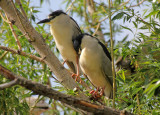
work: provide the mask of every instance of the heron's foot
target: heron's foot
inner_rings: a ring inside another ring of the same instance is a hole
[[[99,88],[97,88],[95,92],[95,90],[90,91],[90,95],[91,94],[93,99],[97,100],[103,96],[104,92],[104,88],[103,87],[99,93]]]
[[[72,78],[76,80],[74,81],[76,81],[80,83],[82,83],[82,81],[79,74],[72,73]]]
[[[93,91],[90,91],[91,97],[96,100],[97,100],[102,97],[101,93],[94,91],[96,90],[91,90]]]

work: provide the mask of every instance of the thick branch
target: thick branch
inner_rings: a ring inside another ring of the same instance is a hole
[[[26,37],[31,43],[36,50],[43,59],[46,64],[47,64],[50,69],[55,75],[60,83],[65,87],[71,89],[75,89],[73,88],[78,87],[74,80],[70,77],[71,75],[63,66],[57,58],[50,49],[48,45],[47,46],[42,36],[35,30],[27,19],[15,8],[10,0],[0,0],[0,6],[7,15],[9,19],[14,24],[15,24]],[[82,98],[83,96],[86,100],[88,98],[82,94]]]
[[[102,106],[92,103],[85,101],[80,98],[76,98],[76,97],[64,94],[52,89],[52,88],[49,87],[41,84],[39,83],[33,82],[22,77],[16,75],[2,66],[0,64],[0,74],[4,76],[6,78],[12,80],[17,79],[17,84],[18,84],[28,89],[33,91],[34,93],[48,97],[52,99],[62,101],[60,102],[64,103],[68,105],[71,105],[82,110],[96,114],[97,114],[106,115],[104,114],[113,115],[120,115],[122,112],[103,106]],[[125,115],[130,115],[132,114],[125,111],[124,114]]]

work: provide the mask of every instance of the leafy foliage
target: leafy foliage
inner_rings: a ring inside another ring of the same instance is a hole
[[[115,60],[119,59],[119,57],[122,57],[122,61],[130,63],[127,65],[123,66],[123,64],[117,66],[117,73],[116,79],[117,83],[116,102],[116,108],[121,110],[125,109],[134,113],[145,114],[151,114],[155,115],[160,114],[160,33],[160,27],[159,22],[160,16],[160,12],[159,8],[160,4],[157,0],[156,2],[148,1],[142,2],[141,5],[139,0],[135,1],[126,2],[123,0],[112,0],[112,15],[114,40],[114,46]],[[71,8],[71,14],[77,14],[82,23],[81,27],[82,31],[92,34],[96,31],[95,35],[107,44],[106,45],[108,48],[110,45],[108,41],[110,36],[108,20],[108,3],[102,1],[98,1],[94,2],[90,7],[85,0],[80,0],[74,2]],[[49,82],[54,80],[47,78],[54,76],[47,66],[48,65],[43,64],[32,59],[8,52],[7,53],[3,50],[0,50],[0,64],[13,71],[13,72],[33,81],[34,81],[49,85]],[[15,114],[13,113],[22,114],[29,114],[31,107],[27,104],[26,99],[27,97],[31,97],[34,95],[32,92],[25,89],[19,86],[14,86],[14,87],[3,89],[5,90],[0,90],[0,114]],[[30,5],[31,0],[27,1],[21,0],[24,9],[30,21],[37,31],[42,34],[45,39],[45,41],[53,51],[59,58],[59,53],[56,49],[55,43],[52,37],[49,33],[45,31],[46,26],[44,25],[41,26],[36,24],[37,16],[41,7],[31,6]],[[18,47],[10,29],[7,23],[0,17],[0,39],[0,45],[12,48],[18,50]],[[60,114],[63,109],[63,114],[72,114],[74,115],[78,113],[66,107],[58,101],[50,100],[44,98],[50,105],[52,109],[48,110],[48,114]],[[17,28],[14,26],[16,33],[19,37],[20,42],[22,47],[22,51],[34,55],[39,56],[35,50],[32,46]],[[67,93],[73,95],[77,94],[73,91],[67,91],[65,88],[55,81],[50,85],[59,91]],[[70,6],[72,0],[64,0],[63,3],[66,4],[66,9]],[[1,76],[0,77],[0,84],[2,84],[9,81]],[[47,1],[40,0],[40,6]],[[112,105],[112,101],[110,101],[108,105]],[[89,86],[90,84],[86,79],[86,81]],[[16,6],[19,10],[19,7],[16,3]],[[100,23],[99,29],[98,26],[96,26]],[[89,7],[92,12],[87,8]],[[87,0],[92,1],[94,0]]]

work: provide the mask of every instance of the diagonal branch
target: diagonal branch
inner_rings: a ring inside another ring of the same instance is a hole
[[[8,52],[9,51],[5,51],[0,57],[0,60],[4,58],[2,57],[6,57],[5,56]]]
[[[19,51],[18,49],[18,51],[14,49],[3,46],[0,46],[0,49],[11,52],[11,53],[20,55],[31,58],[32,59],[37,61],[42,62],[44,63],[43,59],[34,55],[29,54],[22,51]]]
[[[17,85],[17,79],[14,79],[14,80],[8,83],[0,84],[0,90],[2,90],[6,88],[13,87],[11,86]]]
[[[87,7],[89,14],[92,18],[91,19],[94,26],[97,22],[98,24],[96,29],[95,32],[94,31],[93,35],[97,34],[99,39],[103,40],[104,42],[104,37],[103,33],[101,29],[101,23],[98,23],[99,21],[98,22],[97,18],[94,18],[93,20],[93,15],[96,11],[94,0],[87,0]],[[97,13],[95,17],[99,17],[97,15]]]
[[[48,97],[52,99],[62,101],[60,102],[64,103],[68,105],[71,105],[75,107],[90,113],[99,114],[103,115],[107,113],[109,115],[118,115],[122,114],[127,115],[132,115],[132,114],[126,111],[122,111],[122,112],[108,107],[99,105],[86,101],[81,98],[77,98],[73,96],[64,94],[53,89],[45,85],[43,85],[39,83],[33,82],[22,77],[16,75],[9,70],[4,67],[0,65],[0,74],[6,78],[12,80],[17,79],[17,84],[18,84],[28,89],[33,91],[34,93]]]
[[[147,1],[148,0],[143,0],[138,3],[138,4],[127,7],[128,8],[140,6],[143,2]]]
[[[68,8],[67,7],[66,13],[70,10],[71,10],[73,5],[76,0],[73,0]]]
[[[20,7],[22,13],[25,18],[27,19],[27,15],[24,10],[20,0],[15,0],[15,1]]]
[[[22,48],[20,42],[16,33],[13,27],[12,22],[9,21],[11,20],[9,20],[7,15],[6,14],[7,21],[10,23],[8,23],[12,32],[13,35],[17,43],[19,51],[20,50],[21,52]]]

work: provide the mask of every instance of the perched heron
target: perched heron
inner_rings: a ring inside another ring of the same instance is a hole
[[[82,34],[80,35],[74,39],[73,40],[74,47],[77,53],[77,54],[81,55],[79,57],[79,64],[81,69],[83,73],[87,75],[87,76],[90,81],[97,89],[96,91],[91,92],[95,97],[99,97],[103,95],[103,93],[106,97],[111,98],[112,98],[112,93],[113,89],[112,84],[113,84],[112,71],[111,58],[110,54],[104,44],[102,43],[96,38],[88,34]],[[101,91],[99,95],[98,92],[101,87]]]
[[[79,74],[78,57],[78,56],[75,50],[74,49],[72,40],[76,38],[78,35],[82,34],[80,27],[78,25],[74,19],[65,13],[61,10],[56,10],[58,11],[55,11],[50,14],[49,15],[47,19],[42,20],[36,24],[38,24],[45,23],[50,25],[50,31],[53,36],[55,40],[56,46],[61,54],[64,61],[63,65],[66,61],[66,63],[73,73],[78,73],[76,74],[72,74],[72,76],[76,76],[76,80],[77,80],[78,76],[80,80]]]

